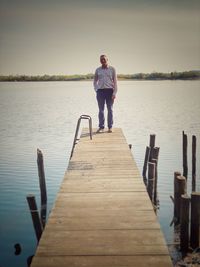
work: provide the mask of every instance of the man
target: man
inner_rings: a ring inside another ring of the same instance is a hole
[[[104,110],[105,104],[106,103],[108,113],[107,117],[108,131],[110,133],[112,132],[113,120],[113,107],[114,99],[116,98],[117,88],[117,76],[114,67],[108,65],[108,59],[106,55],[101,55],[100,58],[100,62],[102,66],[96,69],[94,77],[94,89],[97,95],[97,99],[99,110],[98,119],[99,117],[99,128],[96,132],[100,133],[104,132],[105,124]]]

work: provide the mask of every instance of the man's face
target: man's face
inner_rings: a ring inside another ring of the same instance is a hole
[[[100,57],[100,61],[102,65],[103,66],[107,66],[108,62],[108,60],[106,56],[102,56]]]

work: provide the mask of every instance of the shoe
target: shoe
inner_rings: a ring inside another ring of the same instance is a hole
[[[111,127],[110,129],[109,127],[108,132],[108,133],[112,133],[113,132]]]
[[[103,133],[104,131],[104,129],[103,128],[99,128],[96,133]]]

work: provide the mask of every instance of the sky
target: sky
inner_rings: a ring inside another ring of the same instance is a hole
[[[106,54],[109,60],[109,64],[115,67],[118,73],[125,74],[130,74],[142,72],[147,73],[156,71],[163,72],[194,70],[200,70],[200,0],[194,0],[70,0],[0,0],[0,75],[23,74],[28,75],[61,74],[69,75],[93,73],[100,64],[99,59],[100,54]]]

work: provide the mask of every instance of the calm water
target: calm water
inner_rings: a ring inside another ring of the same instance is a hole
[[[18,83],[0,83],[0,210],[0,267],[26,266],[26,258],[34,254],[37,244],[26,200],[26,195],[32,193],[36,195],[38,204],[40,204],[38,178],[36,160],[36,149],[39,148],[43,151],[45,162],[46,179],[48,194],[48,213],[51,208],[62,180],[69,158],[77,120],[81,114],[90,114],[93,119],[93,125],[97,127],[97,105],[91,82],[54,82]],[[114,109],[115,117],[115,126],[123,129],[127,142],[133,145],[132,151],[140,170],[142,169],[146,145],[149,143],[149,134],[156,133],[156,146],[160,146],[158,191],[160,204],[158,216],[163,231],[168,244],[173,243],[173,227],[169,227],[173,214],[173,206],[169,196],[173,194],[173,173],[177,170],[182,171],[181,156],[181,145],[182,129],[189,135],[189,151],[191,155],[191,142],[192,134],[197,135],[197,177],[200,178],[200,151],[199,147],[200,139],[200,81],[124,81],[119,83],[119,90]],[[13,246],[19,242],[23,250],[19,256],[15,256]],[[189,193],[191,180],[191,163],[189,169]],[[199,178],[197,187],[200,191]],[[81,125],[86,126],[86,121]],[[190,155],[189,164],[191,159]]]

